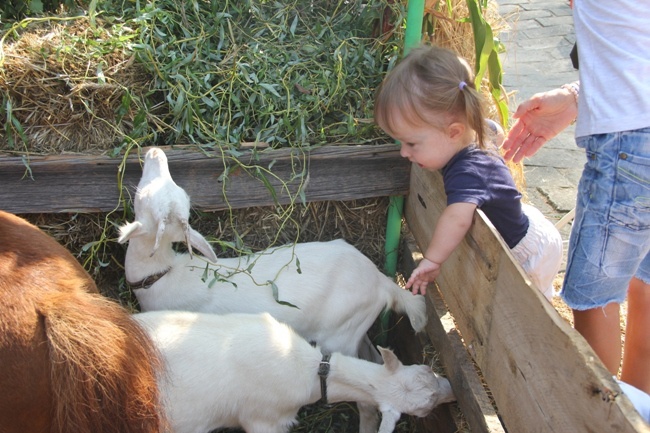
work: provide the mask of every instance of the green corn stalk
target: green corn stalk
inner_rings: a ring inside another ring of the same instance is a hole
[[[487,6],[487,0],[466,0],[469,11],[469,19],[472,25],[476,52],[475,77],[475,85],[478,90],[486,74],[488,75],[489,90],[495,102],[503,127],[506,128],[509,120],[509,113],[506,99],[503,97],[502,76],[502,68],[499,56],[502,46],[498,38],[495,38],[491,27],[484,19],[483,11]]]

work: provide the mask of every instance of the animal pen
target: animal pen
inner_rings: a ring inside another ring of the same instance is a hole
[[[424,334],[415,336],[407,323],[392,316],[386,343],[396,348],[405,363],[421,362],[423,347],[433,346],[438,353],[444,375],[451,381],[466,429],[472,432],[646,432],[650,431],[588,345],[532,286],[489,221],[478,210],[469,234],[442,268],[436,287],[427,291],[429,323]],[[361,201],[386,198],[389,218],[386,228],[386,272],[393,273],[396,266],[407,275],[430,240],[435,221],[446,203],[440,174],[424,171],[401,157],[396,143],[366,145],[324,146],[310,150],[291,148],[240,150],[235,164],[221,158],[219,150],[197,150],[197,146],[165,146],[173,178],[190,196],[197,214],[227,210],[285,206],[300,203]],[[75,154],[12,156],[0,156],[0,209],[17,214],[93,213],[128,212],[128,201],[139,178],[145,147],[120,157]],[[446,404],[424,419],[414,421],[416,431],[456,432],[461,428]],[[407,32],[414,34],[406,45],[421,41],[423,1],[413,0],[408,3]],[[261,178],[241,168],[253,166],[273,168],[273,176]]]

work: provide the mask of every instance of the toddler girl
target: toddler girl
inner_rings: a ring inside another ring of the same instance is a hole
[[[424,294],[428,283],[438,276],[441,266],[459,244],[471,226],[475,209],[480,208],[495,227],[538,289],[551,301],[553,294],[553,280],[560,267],[562,255],[562,240],[558,231],[535,207],[521,204],[521,195],[496,146],[487,139],[489,126],[485,119],[484,100],[475,87],[469,65],[450,50],[432,46],[424,46],[412,50],[387,76],[378,90],[375,103],[375,122],[388,134],[401,143],[401,155],[425,169],[442,171],[447,204],[436,225],[432,239],[421,261],[407,282],[405,287]]]

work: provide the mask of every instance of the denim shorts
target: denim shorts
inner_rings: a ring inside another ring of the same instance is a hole
[[[646,283],[650,282],[650,127],[633,131],[594,135],[578,138],[578,146],[585,149],[587,159],[579,185],[575,218],[570,238],[566,275],[561,295],[569,307],[580,310],[602,307],[613,302],[620,303],[625,300],[629,282],[635,276]]]

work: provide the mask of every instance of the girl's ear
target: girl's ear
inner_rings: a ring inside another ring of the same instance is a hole
[[[449,125],[447,129],[447,132],[450,138],[450,139],[455,140],[459,139],[464,136],[466,130],[466,126],[462,123],[458,122],[454,122]]]

